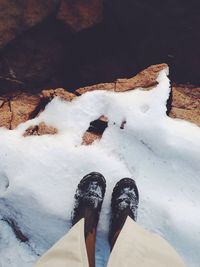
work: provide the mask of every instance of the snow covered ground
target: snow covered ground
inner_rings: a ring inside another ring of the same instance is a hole
[[[200,260],[200,163],[200,130],[197,126],[185,121],[172,119],[166,116],[166,103],[170,92],[166,69],[160,73],[158,80],[159,84],[149,92],[139,89],[122,93],[99,91],[87,93],[70,102],[64,102],[57,98],[48,104],[44,112],[37,118],[20,125],[17,129],[11,131],[1,128],[0,133],[0,267],[30,267],[34,265],[35,261],[69,229],[74,194],[79,180],[86,174],[92,171],[102,172],[107,181],[107,188],[99,225],[99,232],[97,246],[97,262],[98,267],[104,266],[108,256],[108,245],[106,241],[110,212],[110,201],[112,189],[117,181],[124,177],[131,177],[135,179],[140,193],[140,203],[138,213],[138,223],[151,230],[158,233],[168,240],[181,255],[189,267],[198,267]],[[83,135],[90,123],[102,115],[109,117],[109,124],[103,135],[102,139],[89,146],[81,145]],[[22,135],[28,127],[42,121],[59,129],[59,134],[50,136],[32,136],[24,138]],[[11,219],[16,222],[18,227],[29,240],[23,244],[19,242],[6,220]],[[123,120],[127,120],[124,129],[119,129]]]

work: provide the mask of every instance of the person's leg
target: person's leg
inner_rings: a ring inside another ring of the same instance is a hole
[[[182,259],[170,244],[160,236],[154,233],[149,232],[140,226],[131,218],[127,217],[126,221],[120,233],[112,250],[108,263],[107,267],[163,267],[186,267]]]
[[[102,203],[105,192],[106,183],[104,178],[101,174],[97,173],[90,173],[83,178],[79,184],[75,196],[75,206],[73,214],[72,222],[73,226],[67,234],[62,238],[51,248],[42,256],[34,267],[64,267],[68,266],[73,267],[91,267],[95,266],[95,248],[96,228],[97,226]]]
[[[116,185],[113,190],[112,198],[111,203],[111,218],[109,236],[109,241],[111,249],[111,251],[121,231],[128,216],[134,220],[135,221],[136,221],[137,215],[137,211],[139,199],[139,195],[138,190],[135,183],[133,179],[129,178],[122,178]]]
[[[171,266],[176,267],[185,267],[183,261],[177,253],[163,238],[144,229],[136,223],[137,211],[139,196],[135,182],[131,178],[126,178],[119,181],[116,185],[113,191],[111,206],[112,213],[109,237],[110,246],[112,251],[108,263],[107,267],[130,267],[134,266],[145,267],[167,267]]]
[[[72,225],[76,224],[80,219],[84,218],[85,222],[84,235],[85,233],[85,240],[87,252],[89,264],[90,267],[95,267],[95,252],[96,230],[97,226],[100,212],[105,192],[106,182],[104,178],[101,174],[96,172],[92,172],[84,177],[80,182],[77,189],[75,196],[75,206],[72,221]]]
[[[87,254],[84,235],[84,219],[82,219],[70,229],[70,231],[55,244],[41,257],[34,267],[64,267],[68,266],[73,267],[89,267],[88,259]]]

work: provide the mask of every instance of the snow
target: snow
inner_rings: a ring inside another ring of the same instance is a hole
[[[135,179],[140,193],[140,200],[138,212],[138,223],[148,229],[161,235],[168,240],[181,255],[189,267],[198,267],[200,260],[200,214],[199,210],[200,204],[199,188],[200,184],[200,129],[195,125],[186,121],[169,118],[166,114],[166,104],[170,91],[167,69],[160,72],[158,79],[159,84],[149,91],[139,89],[121,93],[101,91],[89,92],[75,99],[71,102],[65,102],[57,98],[53,99],[39,117],[22,124],[12,131],[0,127],[0,267],[31,267],[43,253],[68,231],[74,202],[74,195],[77,185],[82,177],[92,171],[97,171],[103,174],[107,181],[107,187],[98,229],[97,248],[97,267],[105,266],[109,252],[109,248],[106,240],[110,215],[110,201],[113,188],[117,181],[125,177],[131,177]],[[102,139],[89,146],[82,145],[82,137],[91,122],[102,115],[109,117],[109,123],[103,135]],[[30,126],[43,121],[49,125],[57,128],[59,132],[57,135],[32,136],[24,138],[22,133]],[[11,219],[16,222],[19,229],[29,239],[26,243],[19,242],[10,226],[6,221]],[[122,121],[126,121],[124,129],[120,129]]]

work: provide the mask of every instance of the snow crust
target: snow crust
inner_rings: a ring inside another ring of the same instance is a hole
[[[77,185],[82,177],[93,170],[102,173],[107,181],[107,188],[101,214],[97,244],[97,267],[105,266],[109,251],[108,245],[106,240],[110,215],[110,201],[113,188],[117,181],[125,177],[131,177],[135,180],[139,190],[140,198],[138,213],[138,223],[166,238],[182,256],[188,267],[198,267],[200,260],[200,163],[200,128],[186,121],[169,118],[166,114],[166,104],[170,91],[170,85],[167,76],[168,70],[162,70],[158,78],[159,84],[149,91],[139,89],[121,93],[97,91],[87,93],[70,102],[65,102],[57,98],[53,99],[39,117],[20,125],[14,130],[10,131],[0,127],[0,267],[32,267],[37,259],[63,235],[68,231],[74,202],[74,196]],[[109,117],[109,124],[103,135],[102,139],[89,146],[81,145],[83,135],[90,123],[102,115]],[[52,136],[32,136],[24,138],[22,133],[30,126],[43,121],[59,129],[59,134]],[[23,234],[28,237],[29,241],[25,243],[19,242],[10,226],[4,219],[13,219]],[[120,129],[120,125],[126,119],[125,129]]]

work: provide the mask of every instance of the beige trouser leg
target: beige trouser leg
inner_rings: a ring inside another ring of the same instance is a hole
[[[86,248],[85,244],[84,231],[84,219],[81,219],[78,223],[74,225],[66,235],[62,238],[51,248],[42,256],[34,267],[89,267]]]
[[[177,253],[164,239],[157,235],[145,230],[128,217],[122,230],[115,244],[109,259],[107,267],[185,267],[183,261]],[[34,267],[89,267],[88,262],[84,236],[84,220],[82,219],[60,240],[45,254],[41,258]]]
[[[144,229],[137,224],[129,217],[128,217],[122,230],[120,233],[111,253],[107,267],[185,267],[184,263],[180,257],[177,253],[163,238]]]

